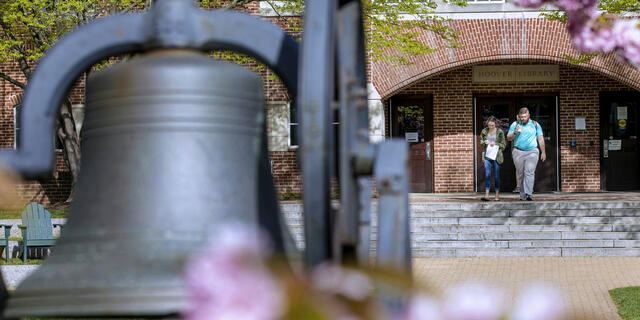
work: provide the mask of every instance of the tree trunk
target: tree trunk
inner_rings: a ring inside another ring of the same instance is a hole
[[[81,153],[79,140],[79,136],[76,130],[75,122],[73,117],[70,99],[66,98],[59,111],[57,120],[57,136],[63,144],[63,156],[65,163],[70,171],[72,179],[71,191],[69,196],[65,202],[70,203],[73,199],[75,185],[80,168]]]

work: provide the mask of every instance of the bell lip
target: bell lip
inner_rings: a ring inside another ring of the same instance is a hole
[[[155,288],[151,289],[137,288],[105,289],[53,290],[41,290],[17,291],[10,296],[4,314],[5,318],[45,317],[161,317],[182,314],[187,310],[189,305],[184,288],[179,287],[173,288]]]

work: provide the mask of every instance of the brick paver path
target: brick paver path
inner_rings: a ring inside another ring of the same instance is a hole
[[[414,260],[414,275],[416,280],[433,288],[438,292],[442,292],[448,287],[469,280],[479,281],[500,288],[512,302],[517,292],[530,283],[541,282],[551,284],[565,293],[568,319],[597,320],[620,319],[617,310],[608,293],[610,289],[629,286],[640,286],[640,258],[634,257],[558,258],[536,257],[534,258],[418,258]]]

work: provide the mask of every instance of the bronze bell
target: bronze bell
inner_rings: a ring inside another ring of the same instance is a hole
[[[224,220],[257,223],[257,188],[259,157],[263,141],[264,102],[261,79],[257,75],[237,65],[213,60],[194,50],[164,49],[150,52],[92,75],[87,83],[86,110],[82,143],[83,153],[82,169],[77,183],[75,199],[63,234],[41,267],[21,283],[9,301],[5,317],[71,316],[154,316],[174,314],[184,310],[187,304],[183,279],[183,268],[187,258],[203,249],[212,227]]]

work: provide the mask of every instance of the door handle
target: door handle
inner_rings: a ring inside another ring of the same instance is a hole
[[[425,143],[425,150],[426,160],[431,160],[431,143],[430,141]]]
[[[603,142],[603,158],[608,158],[608,140],[604,139]]]

